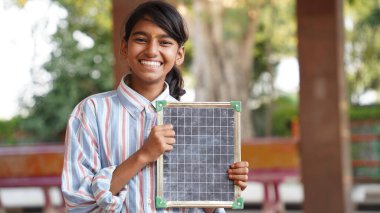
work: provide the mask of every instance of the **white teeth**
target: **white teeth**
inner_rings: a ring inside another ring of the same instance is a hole
[[[160,62],[154,61],[149,61],[141,60],[141,63],[145,65],[152,66],[158,66],[156,67],[160,66]]]

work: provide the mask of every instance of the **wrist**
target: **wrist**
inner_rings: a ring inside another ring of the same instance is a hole
[[[136,154],[136,158],[139,164],[140,164],[144,166],[150,163],[149,157],[149,153],[141,149],[137,151]]]

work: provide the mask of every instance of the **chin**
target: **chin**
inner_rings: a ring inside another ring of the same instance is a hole
[[[161,78],[163,77],[151,76],[145,76],[142,78],[140,79],[147,83],[152,83],[150,84],[158,83],[162,81],[162,83],[165,79],[165,77]]]

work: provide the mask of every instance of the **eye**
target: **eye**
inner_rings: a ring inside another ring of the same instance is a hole
[[[172,46],[174,43],[173,41],[169,40],[162,40],[161,42],[160,40],[160,45],[166,47]]]
[[[134,38],[134,41],[138,43],[142,43],[141,44],[148,42],[147,41],[145,38],[141,37],[138,37]]]

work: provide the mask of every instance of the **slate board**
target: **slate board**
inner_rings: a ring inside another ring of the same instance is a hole
[[[189,103],[168,103],[164,101],[157,102],[158,120],[158,125],[163,124],[172,124],[176,133],[175,137],[176,141],[173,151],[164,153],[158,160],[156,207],[160,208],[171,207],[223,207],[240,209],[243,205],[243,201],[240,197],[240,189],[234,185],[232,181],[228,179],[227,171],[229,167],[233,162],[240,161],[240,102],[213,102],[201,103],[197,102]]]

